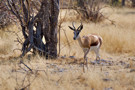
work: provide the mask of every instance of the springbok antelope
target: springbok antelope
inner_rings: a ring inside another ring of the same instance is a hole
[[[81,31],[83,28],[82,22],[81,24],[77,29],[75,28],[74,23],[72,23],[73,27],[69,26],[70,29],[74,31],[74,35],[73,39],[76,40],[78,40],[80,46],[83,50],[84,54],[84,61],[85,59],[83,66],[83,71],[84,69],[84,65],[86,60],[86,65],[88,70],[87,59],[87,55],[89,52],[90,51],[94,51],[96,55],[96,60],[99,60],[97,59],[101,60],[100,59],[99,50],[102,44],[102,37],[98,36],[100,35],[92,34],[86,35],[82,37],[79,36],[81,35],[79,35]]]

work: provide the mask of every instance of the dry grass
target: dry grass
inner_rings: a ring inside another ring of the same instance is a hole
[[[30,87],[27,87],[28,89],[33,90],[46,90],[44,89],[51,90],[85,90],[93,90],[91,89],[98,90],[108,90],[112,88],[114,90],[129,90],[129,89],[133,90],[135,87],[135,79],[134,72],[130,73],[129,69],[124,69],[124,67],[120,65],[108,66],[103,66],[101,72],[101,66],[97,65],[95,67],[91,65],[89,66],[89,70],[85,73],[82,72],[82,68],[81,64],[78,64],[78,65],[75,63],[69,64],[73,61],[65,61],[65,59],[62,60],[66,62],[64,63],[62,63],[62,61],[53,60],[55,61],[49,60],[45,60],[45,59],[38,56],[36,56],[30,59],[32,60],[30,62],[28,58],[24,58],[24,62],[27,63],[28,66],[33,69],[34,73],[36,69],[37,70],[42,70],[35,74],[30,73],[25,71],[19,67],[18,66],[18,62],[13,62],[9,64],[9,62],[5,63],[5,64],[0,66],[1,68],[1,72],[0,81],[1,87],[0,85],[1,90],[9,90],[20,89],[24,87],[29,83],[28,81],[28,79],[31,83]],[[27,68],[22,65],[21,66],[27,70],[29,70]],[[25,75],[26,77],[26,79],[24,81]],[[29,73],[27,76],[26,75],[28,73]],[[35,79],[33,82],[34,77]],[[36,74],[36,78],[35,77]]]
[[[108,53],[114,54],[123,53],[128,53],[132,54],[135,53],[135,46],[134,48],[135,42],[134,43],[135,37],[135,27],[134,22],[135,24],[135,19],[133,19],[135,15],[131,13],[135,12],[131,9],[126,9],[127,8],[123,9],[117,9],[119,10],[114,9],[108,10],[110,11],[105,10],[105,14],[108,15],[108,11],[111,15],[109,15],[111,17],[109,17],[110,19],[115,21],[115,25],[110,24],[106,19],[104,22],[95,24],[93,23],[86,24],[84,21],[83,25],[84,23],[84,28],[81,33],[81,36],[86,35],[90,33],[95,33],[101,35],[103,39],[103,43],[102,50]],[[73,38],[73,34],[72,32],[68,27],[69,25],[73,25],[72,24],[71,22],[65,22],[64,24],[63,22],[63,27],[67,34],[69,41],[71,42],[73,41],[72,36]],[[64,34],[62,34],[62,45],[66,43],[67,43]],[[73,48],[72,47],[76,49],[75,50],[72,49],[74,51],[76,50],[76,52],[79,50],[74,47],[79,46],[76,44],[71,44],[71,48]],[[76,27],[80,25],[80,22],[76,22]],[[71,21],[75,21],[74,19]],[[69,15],[71,13],[70,11]],[[63,32],[62,30],[61,32]]]
[[[4,55],[9,53],[11,50],[13,46],[11,41],[7,38],[5,38],[10,36],[8,35],[3,31],[0,30],[0,37],[1,35],[0,40],[0,54],[4,54]]]
[[[17,35],[16,37],[15,33],[9,31],[17,31],[18,33],[17,27],[14,25],[9,25],[9,26],[3,29],[0,29],[0,56],[3,56],[1,57],[5,56],[9,56],[10,53],[10,55],[13,54],[11,55],[16,54],[12,51],[15,49],[18,49],[20,46],[14,41],[17,39]]]
[[[20,53],[18,50],[17,54],[13,53],[13,49],[18,47],[14,42],[15,38],[14,34],[10,34],[4,33],[0,30],[0,72],[1,70],[0,79],[0,90],[8,90],[21,89],[25,87],[30,81],[31,85],[26,88],[32,90],[135,90],[135,71],[134,73],[135,66],[135,55],[134,57],[135,49],[135,41],[134,43],[135,37],[135,20],[134,18],[135,14],[130,13],[135,11],[134,10],[125,8],[121,9],[108,9],[104,10],[104,13],[109,16],[109,18],[115,21],[115,25],[110,24],[107,20],[101,23],[92,23],[86,24],[88,23],[83,22],[84,28],[80,35],[85,35],[91,33],[95,33],[101,35],[103,38],[103,45],[100,52],[101,54],[101,58],[113,62],[112,65],[93,65],[89,63],[89,69],[84,74],[82,71],[83,54],[81,49],[76,41],[73,41],[73,32],[67,26],[72,25],[71,21],[76,21],[76,19],[72,10],[69,14],[68,12],[66,18],[72,13],[71,17],[69,18],[73,18],[68,21],[68,17],[62,25],[62,27],[65,31],[68,37],[70,44],[67,44],[67,40],[64,34],[64,30],[61,30],[61,55],[66,55],[66,59],[59,58],[56,60],[47,60],[38,56],[34,56],[28,55],[23,58],[24,63],[28,65],[31,69],[32,68],[34,73],[30,73],[25,66],[21,64],[22,69],[19,66],[19,62],[22,58],[14,58]],[[90,53],[88,56],[92,62],[95,56]],[[12,57],[6,59],[6,55],[9,55],[9,52],[12,53]],[[67,58],[71,55],[75,55],[76,59]],[[75,25],[79,26],[80,23],[78,19]],[[64,16],[65,11],[60,15]],[[11,30],[17,27],[12,27]]]

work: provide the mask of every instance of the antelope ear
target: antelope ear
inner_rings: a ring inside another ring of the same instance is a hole
[[[70,29],[74,31],[74,28],[73,28],[69,26],[68,26]]]
[[[78,29],[80,32],[83,28],[83,25],[82,25],[78,27]]]

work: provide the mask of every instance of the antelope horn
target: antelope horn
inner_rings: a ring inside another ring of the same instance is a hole
[[[72,25],[74,29],[76,29],[74,25],[74,22],[72,22]]]
[[[81,23],[80,27],[82,25],[82,21]]]
[[[82,21],[81,24],[78,28],[77,31],[82,25]]]

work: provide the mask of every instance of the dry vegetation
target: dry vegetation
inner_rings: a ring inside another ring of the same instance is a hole
[[[88,54],[89,59],[89,70],[83,73],[82,68],[83,56],[82,51],[79,47],[77,42],[73,41],[73,32],[67,27],[71,25],[71,21],[76,21],[75,25],[78,26],[80,25],[80,21],[76,18],[75,13],[71,10],[67,12],[65,10],[61,10],[61,15],[63,18],[66,12],[66,17],[64,24],[62,22],[61,37],[61,54],[62,58],[58,58],[58,60],[46,60],[37,55],[36,56],[28,55],[23,58],[24,63],[28,65],[33,70],[32,74],[23,64],[19,64],[20,58],[17,58],[21,52],[17,51],[13,52],[13,49],[18,48],[18,47],[14,41],[16,37],[13,33],[4,32],[9,29],[14,31],[16,27],[10,26],[4,30],[5,31],[0,30],[0,72],[1,70],[0,79],[0,89],[3,90],[25,89],[27,88],[31,90],[134,90],[135,88],[135,54],[134,56],[135,50],[135,41],[134,43],[135,37],[135,18],[134,20],[135,14],[134,9],[123,8],[121,9],[117,8],[113,9],[109,9],[102,10],[105,15],[109,16],[109,19],[114,20],[114,24],[111,24],[107,19],[103,22],[99,23],[87,23],[83,22],[84,26],[81,35],[84,35],[90,33],[95,33],[101,35],[103,38],[103,45],[100,52],[101,54],[101,59],[108,61],[101,64],[91,65],[90,61],[94,61],[95,57],[93,53]],[[64,31],[65,31],[68,38],[69,44],[65,36]],[[76,56],[72,58],[68,56]]]
[[[18,32],[17,27],[14,25],[8,25],[8,26],[2,29],[0,29],[0,57],[4,57],[3,58],[6,56],[11,56],[15,54],[14,52],[13,54],[13,50],[15,49],[19,49],[19,45],[16,43],[15,42],[16,38],[17,38],[15,33],[13,32],[15,31],[19,33],[21,32]],[[21,37],[21,34],[20,35]]]

